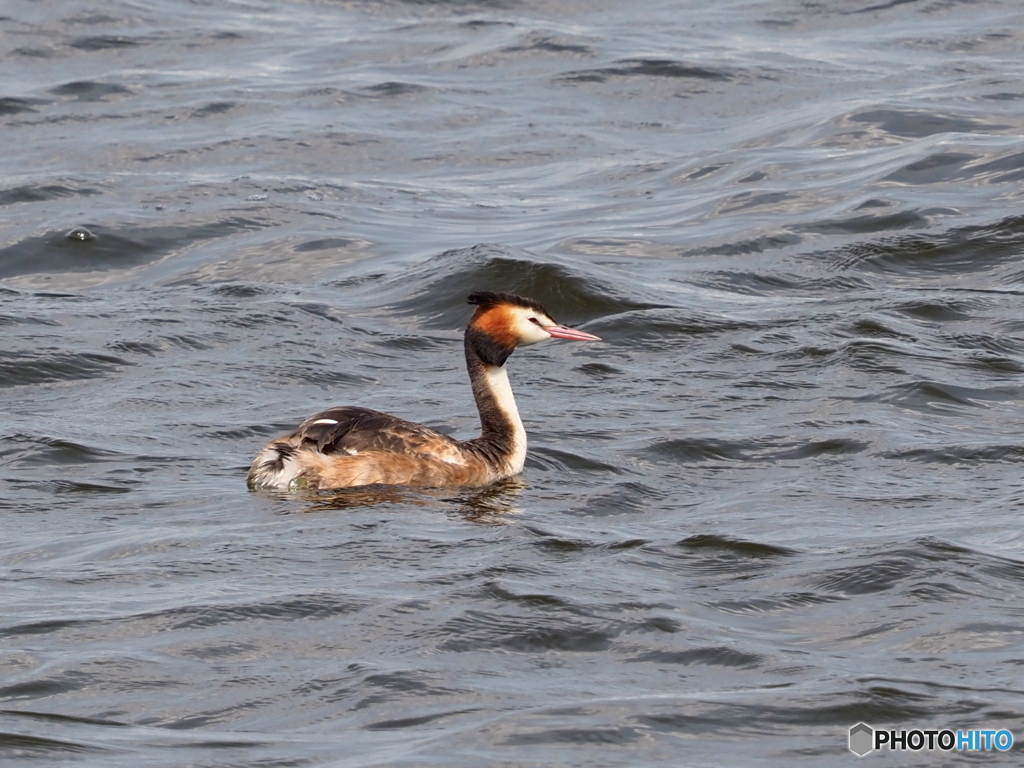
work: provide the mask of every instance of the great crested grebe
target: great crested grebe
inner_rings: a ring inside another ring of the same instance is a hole
[[[308,418],[291,435],[273,440],[257,454],[247,477],[250,488],[300,489],[329,489],[378,484],[442,487],[482,486],[522,472],[526,454],[526,435],[503,364],[518,345],[529,345],[553,338],[580,341],[601,340],[596,336],[557,324],[537,301],[506,293],[476,292],[469,295],[468,302],[477,306],[465,332],[464,344],[468,372],[481,421],[482,435],[464,442],[391,415],[361,407],[335,407]]]

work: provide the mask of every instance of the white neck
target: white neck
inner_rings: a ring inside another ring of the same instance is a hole
[[[521,420],[505,367],[491,366],[485,366],[483,370],[485,383],[492,395],[496,406],[509,420],[513,427],[513,450],[508,459],[510,472],[517,473],[522,471],[526,456],[527,444],[526,432]]]

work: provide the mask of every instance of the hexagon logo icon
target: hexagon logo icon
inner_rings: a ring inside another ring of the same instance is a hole
[[[873,728],[865,723],[860,722],[849,729],[849,750],[860,757],[865,756],[873,750]]]

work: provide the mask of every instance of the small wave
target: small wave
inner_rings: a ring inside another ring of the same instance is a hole
[[[94,81],[72,81],[50,89],[50,93],[57,96],[70,96],[79,101],[88,102],[105,101],[112,96],[122,96],[131,95],[132,91],[128,88],[117,84],[105,83]]]
[[[576,367],[575,370],[579,371],[596,380],[602,381],[611,379],[623,375],[624,371],[614,366],[603,363],[586,363]]]
[[[920,185],[944,183],[969,178],[971,174],[964,170],[980,156],[968,153],[939,151],[913,161],[886,176],[882,181],[905,185]]]
[[[987,388],[978,388],[964,387],[936,381],[917,381],[904,384],[891,386],[880,396],[874,396],[870,399],[893,403],[916,410],[943,413],[964,408],[984,408],[990,403],[1021,400],[1024,393],[1024,388],[1008,386]]]
[[[875,556],[870,558],[870,562],[832,569],[814,577],[809,583],[813,588],[835,595],[863,595],[890,590],[908,578],[922,576],[922,567],[927,567],[918,553],[911,550],[905,554],[899,553],[888,553],[884,556]]]
[[[1012,152],[998,157],[983,163],[976,164],[967,169],[966,178],[976,182],[987,181],[994,184],[1005,183],[1017,183],[1024,180],[1024,152]]]
[[[847,274],[810,275],[787,272],[756,272],[731,270],[729,271],[710,271],[695,275],[693,281],[694,285],[750,296],[775,296],[789,294],[797,294],[813,296],[864,290],[870,287],[868,282]]]
[[[363,726],[364,729],[370,731],[406,729],[431,724],[457,716],[479,711],[475,706],[468,708],[456,708],[441,712],[437,712],[426,715],[400,718],[392,718],[370,722]]]
[[[766,613],[771,614],[802,610],[812,606],[839,601],[846,598],[833,595],[824,595],[814,592],[789,592],[770,596],[749,598],[737,600],[722,600],[709,603],[709,607],[728,614],[745,615]]]
[[[876,130],[886,134],[904,139],[918,139],[936,134],[955,133],[993,133],[1010,127],[1003,124],[987,122],[976,118],[930,110],[887,108],[874,108],[853,113],[846,118],[851,123],[870,125]]]
[[[976,308],[972,302],[956,299],[946,299],[942,300],[911,301],[900,304],[894,307],[895,311],[913,318],[930,322],[952,322],[970,319],[974,315],[970,310]]]
[[[1024,462],[1024,444],[1003,444],[999,445],[963,445],[905,448],[890,450],[880,454],[884,459],[905,460],[925,463],[956,464],[972,465],[990,463],[1017,463]]]
[[[618,467],[577,454],[552,448],[537,447],[531,449],[528,460],[530,465],[535,468],[553,470],[564,473],[577,472],[589,472],[618,474],[622,472]]]
[[[517,604],[538,607],[551,607],[568,610],[572,608],[571,604],[566,600],[551,594],[540,594],[536,593],[522,594],[517,593],[497,582],[489,582],[479,591],[481,597]]]
[[[35,107],[51,103],[45,99],[30,98],[2,97],[0,100],[0,116],[36,112]]]
[[[616,484],[609,489],[590,494],[579,504],[567,510],[565,513],[590,517],[645,513],[651,511],[652,506],[657,505],[667,497],[664,493],[642,483],[636,482],[625,482]],[[616,473],[622,473],[616,467]],[[675,504],[680,504],[676,499]]]
[[[538,745],[573,745],[607,749],[615,747],[625,748],[647,740],[648,736],[645,728],[630,726],[592,726],[575,728],[569,727],[532,729],[524,733],[506,735],[499,743],[504,745],[523,748]]]
[[[272,621],[293,621],[309,619],[322,619],[333,616],[343,616],[360,610],[365,605],[347,599],[320,594],[290,596],[279,600],[270,600],[238,605],[205,605],[181,607],[146,615],[147,622],[162,624],[171,630],[190,629],[257,620]]]
[[[38,184],[34,185],[23,185],[0,190],[0,207],[23,203],[39,202],[68,197],[81,196],[86,197],[101,194],[100,190],[93,187],[74,187],[61,184]]]
[[[651,662],[661,664],[670,664],[687,666],[697,664],[709,666],[722,666],[743,669],[753,669],[763,666],[766,660],[764,656],[757,654],[747,653],[731,648],[719,646],[698,648],[682,651],[650,651],[625,660],[632,662]]]
[[[866,442],[850,438],[828,438],[803,441],[777,441],[769,439],[738,441],[694,437],[670,439],[656,442],[641,451],[639,455],[650,460],[687,463],[722,462],[771,462],[862,453],[871,446]]]
[[[210,102],[199,108],[195,109],[190,113],[190,117],[194,119],[201,119],[215,115],[222,114],[231,110],[237,106],[237,102],[229,101],[215,101]]]
[[[602,83],[612,78],[649,77],[683,79],[705,81],[733,81],[737,74],[724,68],[713,68],[689,64],[677,60],[654,58],[621,59],[612,66],[571,72],[560,76],[558,80],[565,82],[589,82]]]
[[[1019,373],[1024,372],[1024,363],[1016,358],[1006,356],[979,354],[975,353],[969,356],[966,360],[958,361],[960,365],[988,372],[1003,373]]]
[[[364,248],[369,244],[365,241],[351,238],[331,237],[304,241],[293,248],[295,253],[301,253],[314,252],[338,249],[349,249],[355,247]],[[378,278],[384,275],[376,275]]]
[[[35,325],[51,326],[52,327],[61,325],[56,320],[40,317],[34,317],[21,315],[17,316],[13,315],[0,314],[0,326]]]
[[[78,724],[119,727],[130,727],[125,723],[110,719],[77,716],[51,712],[40,712],[20,710],[0,709],[0,716],[15,718],[19,720],[36,722],[52,726],[69,724],[74,725]]]
[[[429,90],[428,88],[419,84],[395,81],[388,81],[366,87],[362,89],[364,92],[376,97],[397,97],[415,94],[419,94]]]
[[[500,245],[480,244],[469,248],[446,251],[406,270],[388,281],[406,296],[391,305],[399,313],[422,316],[427,328],[452,328],[464,325],[467,314],[465,297],[474,290],[494,290],[526,295],[541,302],[562,322],[576,323],[587,318],[651,306],[630,298],[613,286],[562,264],[543,261],[527,252]]]
[[[107,753],[107,749],[78,741],[9,732],[0,732],[0,754],[8,755],[10,760],[18,760],[27,758],[60,760],[62,762],[70,755],[78,755],[88,753]]]
[[[842,343],[837,351],[837,359],[853,369],[869,373],[893,375],[909,375],[906,367],[912,359],[926,356],[921,349],[897,338],[878,338],[876,333],[876,338],[866,337],[850,339]]]
[[[801,231],[811,232],[819,234],[847,234],[854,235],[908,229],[919,229],[930,225],[930,220],[919,212],[908,210],[904,210],[891,213],[855,216],[842,219],[832,219],[819,221],[804,225],[800,227]]]
[[[842,597],[871,594],[888,591],[900,591],[912,596],[918,602],[949,602],[961,600],[966,596],[979,597],[1001,594],[1010,589],[1017,589],[1024,580],[1024,563],[1004,557],[996,556],[933,538],[924,538],[907,543],[877,545],[858,550],[841,558],[839,563],[819,573],[808,574],[801,579],[819,595]]]
[[[442,651],[463,652],[498,649],[523,653],[540,653],[548,651],[571,652],[595,652],[609,648],[613,640],[621,631],[621,627],[614,623],[576,618],[561,613],[557,615],[532,614],[520,616],[474,609],[466,611],[463,615],[446,623],[439,631],[446,637],[439,645]]]
[[[826,261],[837,268],[851,268],[902,275],[934,276],[964,275],[989,271],[1009,263],[1015,264],[1024,245],[1024,217],[1015,215],[989,225],[978,225],[955,228],[939,234],[917,234],[858,243],[825,256]]]
[[[91,36],[75,38],[68,43],[70,47],[85,51],[98,51],[115,49],[130,48],[141,45],[139,40],[121,36],[111,35],[102,35],[100,36]]]
[[[67,230],[25,238],[0,250],[0,278],[43,273],[101,271],[130,268],[150,263],[167,254],[184,248],[198,241],[221,237],[262,226],[253,220],[239,217],[231,217],[220,221],[194,226],[123,227],[117,230],[94,224],[88,224],[88,229],[95,234],[94,238],[83,240],[67,237]]]
[[[521,53],[552,53],[560,55],[587,57],[595,55],[596,51],[592,46],[579,42],[577,38],[535,33],[531,33],[519,44],[505,48],[504,52]]]
[[[692,337],[705,334],[717,334],[734,331],[763,329],[768,325],[763,321],[750,321],[723,314],[716,314],[695,309],[659,308],[626,309],[594,323],[593,328],[604,341],[626,343],[631,347],[653,345],[662,350],[673,345],[686,345],[692,341]]]
[[[61,381],[69,381],[107,376],[132,364],[122,358],[95,353],[50,352],[46,353],[8,352],[0,351],[0,388],[29,385]]]
[[[96,448],[68,440],[18,433],[0,437],[0,464],[14,464],[28,466],[57,466],[94,463],[108,461],[120,455],[112,451]]]
[[[154,356],[164,349],[158,344],[134,340],[119,340],[106,344],[107,348],[114,352],[143,355],[150,356]]]
[[[799,245],[803,239],[793,231],[783,230],[774,233],[761,235],[757,237],[719,243],[712,245],[704,245],[684,250],[679,254],[684,257],[709,256],[743,256],[778,250]],[[800,275],[792,274],[793,279],[803,279]]]
[[[365,675],[361,684],[369,691],[353,708],[361,709],[384,702],[403,699],[407,696],[441,696],[452,693],[458,693],[456,689],[437,685],[438,676],[425,671],[413,670],[402,670],[398,671],[376,672]]]
[[[678,542],[677,546],[689,551],[696,552],[710,551],[738,556],[744,558],[759,558],[786,557],[795,555],[798,551],[786,547],[750,541],[714,534],[692,535]]]
[[[681,438],[659,441],[649,446],[640,453],[643,457],[655,460],[668,460],[676,462],[691,463],[710,461],[738,461],[748,458],[748,444],[720,439],[692,437],[694,438]]]
[[[796,550],[766,543],[746,540],[715,534],[696,534],[678,542],[672,547],[661,545],[646,545],[635,551],[638,558],[643,558],[644,565],[661,570],[698,575],[704,577],[719,576],[729,580],[744,580],[756,574],[766,573],[781,566],[784,561],[798,554]]]
[[[214,286],[210,291],[215,295],[235,299],[244,299],[253,298],[274,293],[273,289],[264,286],[241,283],[228,283]]]
[[[261,366],[249,370],[265,369],[267,375],[279,379],[289,379],[306,383],[316,384],[334,388],[361,388],[371,386],[377,383],[377,379],[371,377],[340,370],[335,370],[323,365],[323,361],[309,361],[308,364],[296,363],[285,365]]]
[[[12,479],[7,482],[14,488],[21,490],[30,489],[56,495],[71,494],[122,494],[131,492],[132,488],[122,485],[113,485],[95,482],[72,480],[62,480],[28,481],[16,479]]]

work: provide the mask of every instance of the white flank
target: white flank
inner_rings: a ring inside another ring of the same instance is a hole
[[[280,454],[278,450],[272,446],[267,446],[258,453],[253,464],[256,470],[253,480],[255,486],[267,488],[273,488],[288,489],[301,470],[299,463],[293,456],[283,460],[281,470],[275,470],[265,465],[272,465],[278,461]]]

